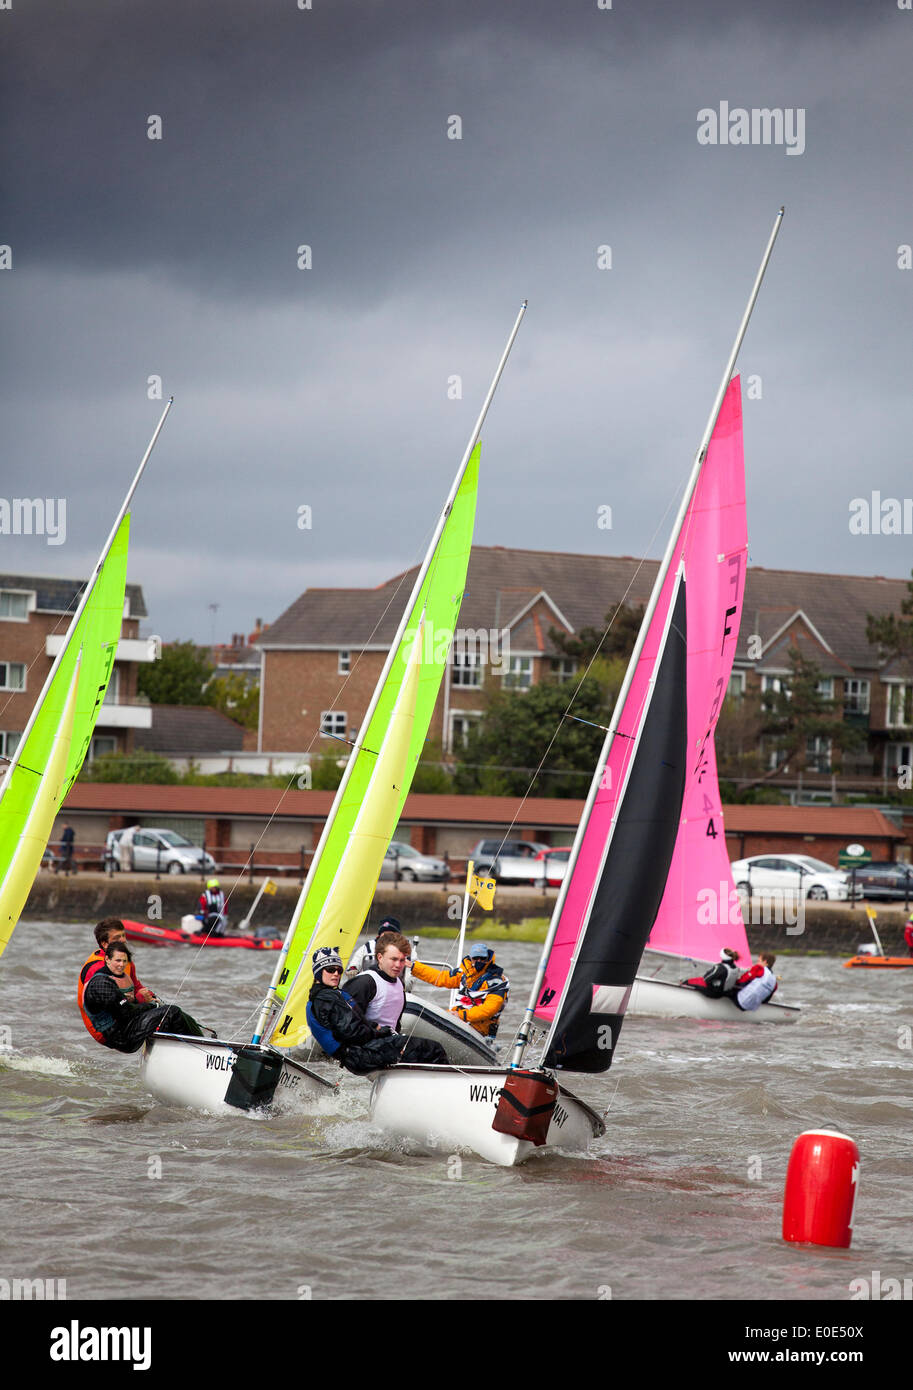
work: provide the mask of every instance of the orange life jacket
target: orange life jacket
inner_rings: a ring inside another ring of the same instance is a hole
[[[89,956],[80,972],[77,989],[77,1002],[82,1020],[87,1030],[96,1041],[104,1044],[104,1037],[92,1024],[84,1007],[84,996],[86,987],[89,981],[105,964],[105,952],[103,948],[99,948]],[[129,961],[127,967],[127,971],[133,983],[134,994],[137,990],[144,988],[138,980],[134,963]]]

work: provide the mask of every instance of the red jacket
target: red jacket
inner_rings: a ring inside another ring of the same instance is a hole
[[[86,986],[91,978],[105,965],[105,950],[101,947],[91,954],[80,971],[77,990],[77,1002],[84,1025],[96,1041],[104,1043],[104,1038],[92,1025],[84,1008],[84,995]],[[134,964],[131,959],[127,966],[127,972],[132,980],[135,996],[137,991],[145,988],[138,979]]]

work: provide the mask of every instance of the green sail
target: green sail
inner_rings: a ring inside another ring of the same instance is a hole
[[[347,779],[331,814],[331,823],[319,855],[312,867],[297,907],[297,919],[279,982],[274,987],[274,998],[283,1001],[299,967],[344,852],[375,765],[375,754],[384,740],[399,691],[407,671],[408,656],[423,612],[425,616],[425,635],[415,717],[407,767],[413,768],[421,756],[448,659],[450,646],[463,597],[473,535],[478,485],[480,444],[472,452],[445,523],[429,561],[424,580],[409,611],[403,635],[389,668],[369,725],[360,732],[358,751],[351,756]],[[400,814],[409,789],[410,777],[402,788],[399,806]]]
[[[113,667],[123,617],[129,533],[129,514],[122,521],[82,611],[71,626],[8,771],[0,798],[0,901],[22,833],[39,794],[65,710],[77,661],[82,653],[70,743],[58,806],[62,803],[84,761]],[[0,953],[4,948],[16,922],[0,922]]]

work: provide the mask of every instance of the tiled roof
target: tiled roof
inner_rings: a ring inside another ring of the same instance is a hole
[[[153,813],[218,817],[277,816],[281,818],[323,819],[329,814],[335,794],[330,791],[278,791],[274,788],[107,784],[76,781],[65,804],[72,809],[128,813]],[[532,797],[521,804],[520,798],[423,794],[411,794],[406,801],[402,820],[424,824],[508,827],[568,830],[576,827],[584,809],[584,801]],[[879,839],[904,840],[904,834],[876,808],[734,805],[724,807],[726,830],[734,834],[761,833],[845,837],[847,842]]]
[[[134,736],[135,750],[172,755],[186,755],[228,753],[241,751],[243,746],[244,727],[214,708],[207,706],[182,706],[155,704],[151,706],[152,716],[152,729],[137,729]]]
[[[577,632],[584,626],[603,628],[606,616],[623,600],[635,606],[647,601],[658,566],[657,561],[473,546],[460,620],[461,628],[500,629],[512,620],[542,589]],[[738,656],[746,659],[748,636],[758,633],[766,644],[799,609],[803,611],[832,651],[837,663],[830,674],[846,668],[877,670],[877,655],[865,638],[867,614],[898,613],[908,590],[904,580],[748,568]],[[270,626],[262,644],[265,648],[389,646],[414,585],[417,567],[373,590],[308,589]],[[556,654],[545,623],[543,627],[547,653]],[[522,647],[533,630],[524,628]]]
[[[59,613],[70,613],[74,611],[88,580],[61,579],[41,576],[0,574],[0,589],[25,590],[36,592],[36,606],[38,610]],[[140,585],[126,584],[126,594],[129,599],[131,617],[144,618],[148,615]]]

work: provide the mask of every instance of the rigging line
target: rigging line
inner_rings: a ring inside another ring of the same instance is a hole
[[[576,700],[589,673],[600,652],[603,645],[630,593],[637,578],[647,561],[647,555],[643,554],[634,571],[597,648],[593,654],[570,699],[563,715],[559,718],[545,751],[519,803],[516,811],[500,843],[499,851],[510,836],[524,806],[529,798],[534,784],[542,772],[543,766],[559,733],[565,718],[569,717],[571,708]],[[680,488],[676,488],[675,492],[670,496],[665,509],[650,539],[649,545],[651,548],[680,492]]]

